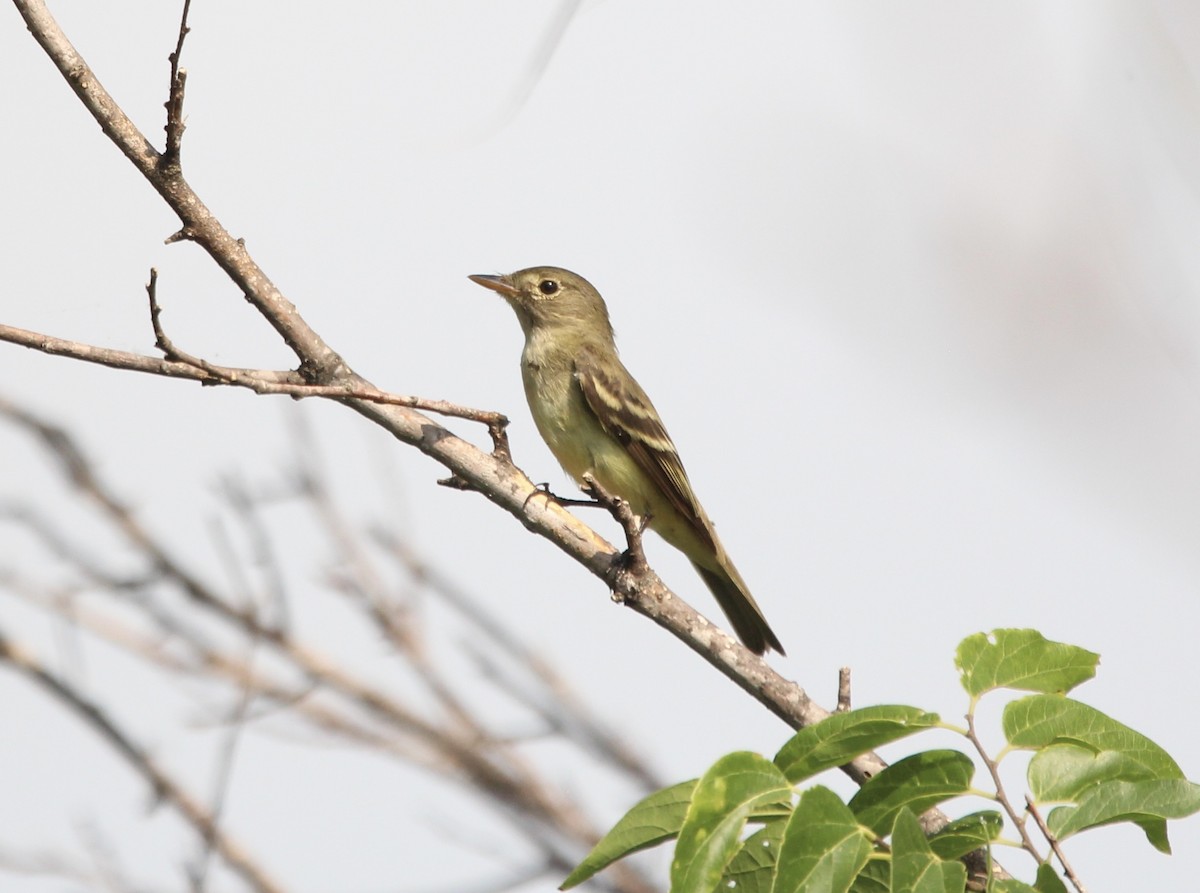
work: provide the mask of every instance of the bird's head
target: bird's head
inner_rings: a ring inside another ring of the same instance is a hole
[[[531,267],[504,276],[470,275],[471,280],[500,294],[513,308],[527,337],[540,329],[583,333],[612,342],[613,332],[605,303],[597,290],[583,277],[564,269],[553,267]]]

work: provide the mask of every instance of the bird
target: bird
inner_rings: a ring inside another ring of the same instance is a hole
[[[625,500],[646,526],[686,555],[716,599],[743,645],[760,656],[770,648],[784,655],[784,649],[725,550],[694,491],[677,450],[651,400],[619,358],[607,306],[597,289],[580,275],[558,267],[538,266],[503,275],[472,274],[468,279],[501,295],[515,312],[526,339],[520,361],[526,399],[538,431],[561,466],[579,484],[586,486],[587,474],[606,491]]]

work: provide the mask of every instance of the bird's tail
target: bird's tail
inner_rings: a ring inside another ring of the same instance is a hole
[[[769,647],[784,656],[785,651],[735,568],[725,558],[720,568],[713,570],[693,562],[694,567],[713,594],[732,626],[738,637],[747,648],[757,654],[763,655]]]

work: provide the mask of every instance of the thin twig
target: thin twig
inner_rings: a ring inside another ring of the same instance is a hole
[[[1025,798],[1027,811],[1032,817],[1058,859],[1064,870],[1066,876],[1079,893],[1087,893],[1086,888],[1066,857],[1057,838],[1048,827],[1030,794],[1026,794]]]
[[[179,166],[182,136],[186,128],[183,117],[183,109],[187,72],[180,65],[184,41],[189,33],[188,18],[191,0],[184,0],[177,42],[174,51],[169,55],[170,67],[170,79],[168,97],[165,107],[167,111],[166,134],[166,145],[162,160],[164,166],[175,167]]]
[[[283,395],[301,399],[315,397],[341,400],[357,400],[421,410],[484,424],[498,449],[507,449],[504,430],[510,421],[501,413],[462,406],[446,401],[385,392],[373,387],[353,384],[325,386],[307,383],[300,372],[293,370],[274,370],[218,366],[198,359],[194,362],[152,357],[130,352],[100,347],[0,324],[0,341],[27,347],[50,355],[63,356],[112,368],[193,381],[209,386],[228,386],[245,388],[264,395]]]
[[[1021,838],[1023,847],[1039,864],[1044,861],[1027,830],[1025,821],[1017,812],[1008,798],[1001,779],[997,762],[990,757],[976,731],[974,711],[972,708],[966,715],[968,725],[967,736],[979,754],[992,778],[996,793],[996,798],[1017,829]]]

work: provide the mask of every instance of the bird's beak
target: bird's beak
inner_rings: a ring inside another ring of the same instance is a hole
[[[515,298],[521,293],[513,285],[509,276],[499,276],[476,274],[467,277],[472,281],[484,287],[495,291],[505,298]]]

